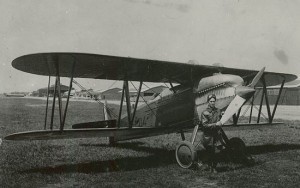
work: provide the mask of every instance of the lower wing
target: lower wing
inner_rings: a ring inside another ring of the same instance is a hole
[[[58,130],[48,130],[30,131],[17,133],[9,135],[4,138],[7,140],[44,140],[65,139],[82,138],[103,137],[114,137],[114,140],[117,141],[133,139],[154,136],[171,133],[181,130],[191,128],[189,127],[161,127],[157,128],[137,127],[129,128],[96,128],[74,129],[66,129],[62,131]]]

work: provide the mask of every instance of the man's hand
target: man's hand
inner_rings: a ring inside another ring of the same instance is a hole
[[[221,114],[221,116],[223,116],[225,112],[226,111],[222,111]]]
[[[222,126],[221,120],[220,122],[219,120],[216,124],[216,126]]]

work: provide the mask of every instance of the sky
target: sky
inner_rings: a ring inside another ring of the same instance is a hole
[[[48,77],[35,75],[18,71],[11,66],[12,60],[20,56],[33,53],[48,52],[76,52],[89,53],[180,62],[184,63],[194,59],[198,64],[206,65],[221,64],[226,67],[242,68],[254,70],[259,70],[266,65],[266,71],[290,73],[300,76],[300,1],[284,0],[223,0],[95,0],[53,0],[49,1],[33,0],[0,0],[0,66],[0,78],[1,82],[0,93],[16,91],[33,91],[47,86]],[[86,79],[76,79],[83,87],[103,90],[122,85],[120,82]],[[68,79],[63,79],[62,83],[68,85]]]

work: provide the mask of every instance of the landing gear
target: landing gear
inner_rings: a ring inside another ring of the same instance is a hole
[[[178,145],[176,148],[175,152],[176,160],[179,166],[186,169],[191,168],[195,163],[195,161],[198,161],[197,153],[198,149],[194,146],[195,138],[196,137],[199,126],[200,125],[196,125],[194,129],[191,141],[186,141],[182,130],[181,132],[181,136],[182,140]]]
[[[234,138],[229,139],[229,143],[228,144],[230,148],[229,154],[232,160],[232,161],[237,162],[241,162],[246,154],[246,148],[245,144],[242,139],[241,139],[237,137],[232,137]]]
[[[208,153],[203,147],[199,148],[194,145],[196,134],[192,134],[192,141],[190,142],[185,140],[185,141],[180,142],[180,143],[176,148],[175,154],[176,156],[176,160],[179,166],[186,169],[190,168],[194,166],[194,164],[201,163],[204,161],[207,161]],[[243,140],[237,137],[234,137],[230,139],[229,140],[225,133],[220,127],[220,129],[222,136],[222,145],[220,153],[224,153],[228,158],[231,162],[239,163],[243,163],[244,164],[249,165],[253,164],[253,160],[251,156],[252,155],[247,154],[246,150],[246,146]],[[196,133],[196,131],[193,132]]]
[[[229,139],[229,143],[228,144],[230,148],[229,147],[227,154],[228,152],[228,156],[229,155],[232,162],[240,163],[248,165],[252,165],[254,162],[253,158],[248,154],[246,150],[246,146],[243,140],[237,137],[232,137],[234,138]]]
[[[194,162],[197,158],[197,156],[196,152],[195,147],[191,142],[187,141],[182,141],[176,148],[176,149],[175,153],[177,162],[180,167],[187,169],[192,167],[194,163]]]

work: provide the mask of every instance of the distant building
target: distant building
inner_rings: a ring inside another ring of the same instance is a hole
[[[75,94],[76,92],[73,88],[70,92],[70,97],[73,97]],[[65,98],[69,97],[68,96],[69,91],[67,91],[63,93],[63,97]]]
[[[280,105],[300,105],[300,80],[294,80],[294,81],[286,83],[285,84],[282,90],[281,96],[278,103]],[[267,91],[268,99],[270,105],[274,105],[276,103],[277,97],[279,94],[280,89],[281,85],[277,85],[275,86],[271,86],[267,87]],[[263,91],[262,87],[257,90],[257,96],[255,99],[254,104],[260,104],[261,98]],[[263,104],[266,104],[265,99],[264,97],[264,101]]]
[[[47,96],[48,87],[44,87],[46,88],[42,88],[37,90],[38,94],[39,97],[43,97]],[[64,93],[69,90],[69,87],[61,84],[60,87],[61,93],[61,95],[62,97]],[[51,85],[49,88],[49,96],[52,97],[54,93],[54,91],[55,85]]]
[[[101,99],[112,100],[121,100],[122,93],[122,89],[118,88],[111,88],[113,89],[109,89],[102,92],[100,96],[101,96]]]
[[[30,93],[29,96],[38,97],[39,96],[39,92],[38,91],[34,91]]]
[[[5,93],[4,95],[7,97],[24,97],[30,93],[28,92],[12,92],[10,93]]]
[[[156,87],[144,89],[141,90],[139,101],[146,101],[154,99],[155,97],[165,89],[168,88],[165,86],[158,86]],[[112,100],[121,100],[122,94],[122,89],[120,88],[113,88],[102,92],[101,95],[101,99]],[[135,101],[138,93],[139,92],[135,89],[130,89],[129,91],[130,99],[131,101]]]
[[[149,88],[148,90],[148,88],[141,91],[141,95],[140,96],[139,101],[148,101],[153,99],[158,95],[165,89],[169,87],[163,86],[155,86],[157,87]],[[130,93],[131,99],[131,101],[135,101],[137,96],[137,91],[135,91]]]
[[[101,93],[98,91],[93,91],[93,89],[89,89],[87,90],[83,90],[74,92],[73,97],[73,98],[88,99],[101,99]]]

